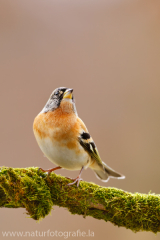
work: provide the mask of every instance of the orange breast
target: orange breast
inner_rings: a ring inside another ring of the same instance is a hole
[[[78,117],[72,112],[68,113],[69,112],[65,113],[62,108],[59,108],[53,111],[54,112],[41,113],[35,118],[33,126],[34,132],[42,139],[47,137],[51,139],[51,140],[55,145],[55,141],[59,143],[59,145],[63,146],[67,146],[70,150],[74,148],[78,150],[75,151],[79,152],[79,146],[78,139],[81,126],[81,122],[80,122]]]

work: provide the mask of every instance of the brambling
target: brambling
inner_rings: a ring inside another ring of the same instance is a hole
[[[126,178],[122,174],[118,173],[106,165],[101,159],[96,146],[85,125],[81,119],[79,118],[77,113],[73,94],[73,90],[65,87],[61,87],[54,90],[45,106],[42,110],[37,116],[34,121],[33,128],[34,134],[40,148],[46,157],[53,163],[58,166],[58,167],[47,170],[40,168],[43,172],[47,172],[49,173],[55,170],[63,168],[70,170],[80,170],[78,177],[71,183],[67,185],[71,185],[77,183],[78,187],[81,180],[81,174],[84,169],[91,168],[95,173],[98,178],[102,181],[107,182],[110,177],[121,179]]]

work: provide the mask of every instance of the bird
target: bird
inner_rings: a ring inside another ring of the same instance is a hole
[[[77,184],[77,188],[81,180],[82,180],[81,176],[83,169],[91,168],[94,172],[97,178],[106,183],[110,178],[124,179],[125,176],[115,171],[102,161],[97,148],[87,128],[84,123],[79,117],[76,109],[75,100],[73,93],[73,89],[65,87],[59,87],[54,90],[50,96],[46,104],[40,113],[35,117],[33,125],[33,131],[37,142],[41,150],[46,157],[53,163],[58,167],[46,170],[39,168],[39,170],[50,173],[58,169],[76,170],[80,170],[79,174],[68,186],[75,184]]]

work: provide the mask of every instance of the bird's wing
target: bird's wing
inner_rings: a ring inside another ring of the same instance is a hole
[[[102,164],[102,160],[101,159],[97,148],[95,144],[86,127],[81,119],[79,119],[81,129],[80,133],[80,137],[79,135],[78,140],[80,144],[84,149],[84,150],[88,152],[88,153],[91,157],[91,158],[95,159],[97,163]]]

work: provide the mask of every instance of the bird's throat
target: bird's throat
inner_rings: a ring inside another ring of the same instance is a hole
[[[62,100],[61,105],[60,103],[60,108],[62,112],[62,113],[67,114],[73,114],[74,112],[73,103],[71,101],[67,100]]]

